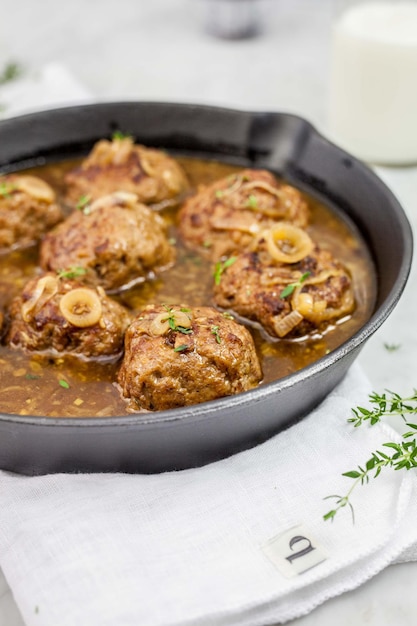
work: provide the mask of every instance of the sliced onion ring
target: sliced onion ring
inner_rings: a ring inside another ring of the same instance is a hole
[[[160,313],[155,317],[150,326],[150,333],[155,336],[161,336],[170,330],[170,318],[176,327],[189,328],[193,325],[190,318],[184,311],[176,310],[172,311],[165,311]]]
[[[298,262],[307,256],[313,249],[314,245],[308,234],[303,230],[289,223],[282,222],[265,231],[260,234],[260,238],[265,239],[268,251],[271,257],[276,261],[289,264]]]
[[[100,298],[96,292],[91,289],[85,288],[76,288],[65,294],[61,299],[59,305],[60,312],[68,322],[77,327],[82,328],[92,326],[99,322],[102,314],[102,306]]]
[[[38,312],[58,291],[58,277],[47,275],[39,279],[37,283],[34,291],[30,299],[23,303],[21,309],[22,317],[25,322],[29,322],[32,316]]]
[[[336,307],[328,306],[326,300],[319,297],[315,297],[307,291],[302,291],[310,285],[323,283],[333,276],[338,276],[342,273],[339,269],[334,271],[324,271],[321,275],[309,278],[300,286],[295,289],[291,301],[292,308],[297,311],[308,320],[316,324],[334,319],[337,319],[352,312],[355,304],[353,292],[351,287],[347,288],[342,295],[340,305]]]
[[[274,329],[277,336],[281,338],[285,337],[291,331],[302,321],[303,317],[298,311],[294,310],[288,314],[281,318],[274,320]]]
[[[17,176],[13,181],[13,185],[16,189],[25,193],[37,200],[46,202],[50,204],[55,201],[55,194],[52,188],[45,182],[37,177],[26,175]]]

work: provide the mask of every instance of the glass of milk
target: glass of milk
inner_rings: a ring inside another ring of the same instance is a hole
[[[329,132],[331,139],[356,156],[368,162],[390,165],[417,164],[417,0],[346,0],[340,3],[333,23],[329,113]]]

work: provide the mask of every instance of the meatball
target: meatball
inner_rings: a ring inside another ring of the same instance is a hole
[[[61,210],[56,201],[55,193],[51,187],[40,178],[27,175],[10,174],[0,177],[0,249],[23,247],[33,244],[41,238],[43,234],[60,221],[63,217]]]
[[[217,270],[214,291],[214,300],[219,307],[234,311],[237,315],[257,323],[272,337],[285,338],[301,337],[313,332],[324,332],[328,325],[351,313],[355,305],[351,278],[346,268],[326,250],[319,249],[304,231],[300,231],[299,249],[296,248],[295,235],[298,230],[292,227],[294,249],[290,244],[290,234],[285,241],[285,246],[280,248],[270,231],[266,231],[259,241],[255,251],[242,253],[217,266]],[[281,234],[288,230],[287,225],[282,225]],[[278,226],[271,230],[276,233]]]
[[[168,242],[165,223],[161,217],[146,206],[138,202],[136,194],[117,192],[97,200],[83,209],[75,211],[63,222],[45,236],[40,249],[40,264],[43,269],[59,271],[64,268],[81,267],[87,270],[84,280],[87,284],[100,285],[107,291],[116,291],[141,281],[173,264],[174,250]]]
[[[125,340],[125,353],[118,377],[122,397],[129,400],[128,410],[162,410],[195,404],[238,393],[255,387],[261,379],[261,370],[251,334],[245,327],[237,323],[227,314],[223,314],[211,307],[154,306],[149,304],[135,319],[127,330]]]
[[[200,251],[213,260],[251,246],[254,236],[261,230],[281,220],[303,227],[307,226],[309,210],[308,205],[298,190],[289,185],[277,181],[271,173],[263,170],[251,170],[247,169],[235,175],[229,176],[201,189],[198,193],[185,202],[179,213],[179,230],[184,241],[191,248]]]
[[[55,274],[47,273],[41,277],[30,280],[24,288],[22,294],[14,298],[9,309],[10,323],[5,341],[12,347],[32,352],[39,352],[52,356],[60,356],[68,354],[88,358],[114,358],[120,355],[123,350],[124,333],[131,320],[131,316],[124,307],[107,296],[101,287],[89,288],[73,278],[60,277]]]
[[[95,144],[91,152],[81,165],[68,173],[65,178],[67,188],[66,201],[74,207],[84,196],[93,200],[119,190],[135,193],[143,204],[158,203],[174,199],[188,187],[187,178],[182,168],[177,162],[162,151],[148,148],[141,145],[135,145],[131,137],[116,138],[111,141],[102,140]]]

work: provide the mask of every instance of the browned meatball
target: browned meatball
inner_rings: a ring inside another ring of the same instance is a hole
[[[68,173],[65,178],[67,189],[67,202],[74,206],[85,196],[92,200],[119,190],[127,191],[136,194],[139,200],[145,204],[156,203],[174,199],[188,187],[187,178],[181,167],[177,162],[162,151],[148,148],[140,145],[135,145],[131,138],[127,137],[110,141],[102,140],[96,143],[88,157],[83,161],[81,165]]]
[[[176,306],[155,306],[149,305],[142,311],[128,328],[125,340],[125,354],[118,378],[122,396],[129,400],[129,410],[162,410],[195,404],[238,393],[255,387],[261,379],[261,370],[251,335],[245,327],[211,307],[199,307],[191,308]]]
[[[309,210],[306,202],[299,191],[291,186],[277,181],[271,173],[263,170],[251,170],[247,169],[238,174],[227,177],[201,189],[197,194],[186,201],[179,213],[179,229],[183,239],[188,246],[202,252],[214,260],[249,247],[259,231],[281,220],[303,227],[307,225]]]
[[[15,247],[24,247],[35,243],[47,231],[61,220],[63,216],[60,208],[57,204],[55,193],[49,185],[39,178],[27,175],[10,174],[0,177],[0,249],[7,249]]]
[[[100,285],[107,291],[116,291],[148,277],[154,272],[161,271],[173,263],[174,251],[168,242],[165,223],[161,217],[146,206],[138,202],[136,195],[123,192],[118,192],[99,199],[81,210],[75,211],[63,222],[45,236],[40,249],[40,264],[43,269],[59,271],[63,268],[80,267],[87,269],[84,280],[87,284]]]
[[[52,356],[61,356],[67,354],[88,358],[113,358],[119,356],[123,349],[124,334],[131,318],[126,309],[106,295],[102,287],[92,288],[86,287],[76,279],[59,277],[55,274],[48,273],[41,277],[33,279],[27,283],[22,293],[13,300],[9,310],[10,324],[5,340],[11,347],[43,353]]]
[[[276,256],[294,258],[290,263],[271,257],[271,240],[260,239],[256,251],[243,253],[231,258],[218,267],[216,283],[214,287],[214,299],[218,306],[233,311],[240,316],[260,324],[271,337],[299,337],[315,331],[324,331],[329,324],[351,313],[355,306],[352,283],[348,272],[342,264],[332,257],[331,252],[317,248],[310,239],[310,246],[300,248],[298,256],[286,241],[288,249],[278,250]],[[303,244],[309,241],[308,235],[304,233]]]

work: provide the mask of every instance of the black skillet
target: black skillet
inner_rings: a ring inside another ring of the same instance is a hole
[[[174,153],[206,157],[246,166],[270,169],[298,187],[313,194],[339,210],[355,223],[369,248],[375,263],[377,278],[377,300],[372,318],[348,341],[315,363],[292,375],[244,393],[194,406],[149,414],[109,418],[63,419],[0,414],[0,468],[26,474],[40,474],[52,472],[157,472],[201,465],[257,444],[303,417],[325,397],[343,377],[367,339],[377,330],[394,308],[406,284],[412,257],[412,233],[403,210],[391,192],[369,168],[326,140],[305,120],[289,114],[261,112],[245,112],[214,107],[163,103],[130,102],[87,105],[42,112],[0,122],[0,167],[3,172],[86,154],[97,139],[111,136],[115,129],[133,135],[138,143],[165,149]]]

